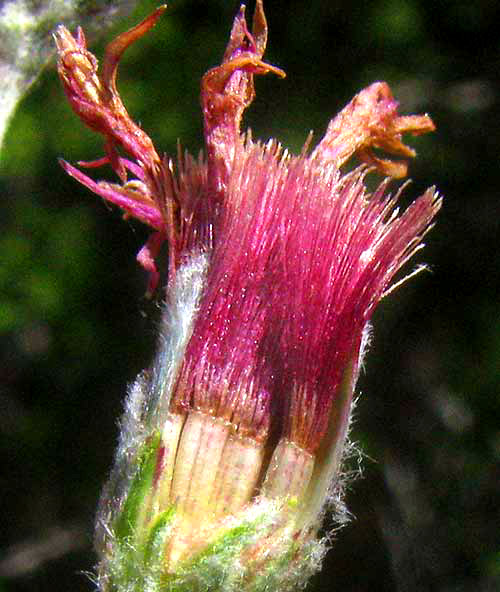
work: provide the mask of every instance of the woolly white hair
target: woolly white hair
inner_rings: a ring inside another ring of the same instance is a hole
[[[141,373],[129,387],[120,424],[120,435],[114,465],[109,479],[102,493],[96,521],[96,546],[100,548],[110,530],[110,525],[120,508],[131,481],[137,469],[136,457],[137,452],[150,434],[161,425],[167,414],[172,391],[192,330],[204,286],[209,256],[204,252],[198,252],[187,258],[176,273],[175,280],[168,292],[161,323],[158,352],[151,369]]]

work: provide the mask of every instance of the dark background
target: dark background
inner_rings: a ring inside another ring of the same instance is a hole
[[[359,90],[375,80],[387,80],[401,103],[401,113],[430,112],[438,128],[434,135],[409,140],[419,153],[409,170],[413,182],[405,193],[406,203],[434,183],[445,197],[444,207],[423,251],[415,259],[431,268],[382,303],[374,319],[374,341],[361,382],[353,432],[365,455],[362,477],[348,489],[347,503],[355,518],[340,534],[310,590],[369,591],[492,591],[500,588],[500,563],[498,531],[500,431],[499,426],[500,355],[499,268],[498,248],[500,211],[499,180],[500,126],[498,8],[496,0],[431,2],[377,0],[372,2],[267,0],[266,7],[270,31],[267,60],[288,72],[285,81],[268,77],[257,79],[257,99],[244,120],[258,138],[276,137],[297,152],[312,128],[320,138],[330,118]],[[138,224],[121,222],[119,214],[63,174],[56,161],[60,155],[70,161],[100,157],[103,145],[71,113],[52,67],[47,69],[20,107],[8,133],[0,166],[0,443],[3,469],[0,479],[0,591],[92,590],[93,586],[84,572],[91,572],[94,560],[91,547],[93,515],[99,492],[111,464],[125,386],[152,359],[159,306],[144,299],[147,278],[134,259],[148,232]],[[220,60],[238,3],[227,0],[173,1],[156,29],[126,53],[119,72],[119,86],[129,111],[153,138],[159,150],[175,154],[177,137],[195,154],[203,146],[198,96],[200,76]],[[143,1],[133,16],[91,45],[99,56],[106,41],[144,16],[156,5]]]

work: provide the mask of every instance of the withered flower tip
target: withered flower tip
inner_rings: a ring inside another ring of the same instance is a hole
[[[168,243],[169,257],[166,305],[157,358],[151,370],[141,375],[130,389],[114,471],[103,495],[98,523],[99,583],[103,590],[253,590],[289,590],[304,583],[319,566],[328,542],[316,536],[326,507],[330,507],[342,523],[342,470],[352,399],[374,308],[388,291],[396,274],[420,247],[442,202],[431,188],[400,215],[396,206],[399,194],[388,194],[388,178],[370,195],[363,180],[373,168],[390,177],[406,176],[407,163],[377,156],[373,149],[401,158],[414,157],[414,151],[402,142],[403,133],[422,134],[435,129],[429,116],[400,116],[388,85],[378,81],[360,92],[330,123],[323,139],[310,152],[309,139],[300,155],[292,155],[272,139],[264,144],[239,131],[243,114],[254,98],[254,75],[270,73],[285,76],[281,70],[263,61],[268,32],[261,0],[257,1],[251,33],[247,28],[244,7],[237,13],[222,63],[205,74],[200,85],[206,154],[196,159],[178,149],[177,159],[160,158],[147,134],[129,117],[115,86],[118,62],[125,49],[154,25],[164,6],[108,46],[100,71],[80,28],[75,39],[62,25],[56,32],[60,76],[72,108],[87,125],[104,136],[105,157],[79,165],[88,169],[110,164],[121,182],[97,181],[65,161],[61,164],[68,173],[97,194],[154,229],[137,258],[151,274],[149,290],[155,290],[159,275],[154,261],[164,240]],[[366,164],[345,174],[341,167],[355,154]]]

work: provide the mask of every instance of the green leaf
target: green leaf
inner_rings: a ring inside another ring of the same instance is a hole
[[[139,460],[139,468],[132,482],[128,495],[118,519],[115,529],[115,534],[118,540],[125,541],[129,539],[135,539],[141,526],[150,496],[157,459],[157,454],[160,443],[161,434],[157,433],[145,444]]]
[[[164,549],[168,538],[171,532],[172,521],[175,515],[175,507],[171,506],[170,508],[158,515],[150,529],[144,552],[144,562],[151,567],[151,569],[156,570],[159,558],[161,566],[163,566]]]

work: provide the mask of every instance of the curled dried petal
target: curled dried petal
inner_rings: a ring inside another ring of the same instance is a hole
[[[415,151],[402,143],[402,134],[407,133],[418,135],[433,131],[435,127],[429,115],[407,116],[399,116],[397,112],[398,103],[394,99],[388,85],[383,82],[377,82],[362,90],[330,123],[324,137],[313,152],[313,156],[325,161],[332,161],[341,167],[355,152],[363,162],[374,165],[382,174],[398,178],[403,177],[407,174],[407,166],[405,162],[379,158],[373,152],[373,147],[391,154],[408,158],[415,156]]]
[[[166,7],[160,7],[137,26],[121,35],[108,45],[100,75],[97,60],[87,49],[83,32],[80,28],[75,39],[63,25],[58,27],[54,35],[59,54],[58,71],[72,108],[85,124],[105,137],[105,149],[111,164],[123,182],[126,180],[126,171],[120,163],[116,147],[120,146],[136,159],[144,163],[153,172],[158,168],[160,160],[149,136],[133,122],[126,110],[116,89],[116,73],[119,60],[125,49],[153,26]]]
[[[261,61],[267,40],[267,26],[260,0],[256,7],[253,25],[253,35],[247,30],[244,5],[235,19],[222,64],[208,71],[202,79],[201,90],[201,99],[204,118],[205,136],[208,163],[213,194],[220,198],[226,188],[236,151],[243,141],[239,131],[244,110],[252,103],[255,96],[253,78],[254,74],[262,74],[273,73],[284,78],[285,74],[281,69]]]

